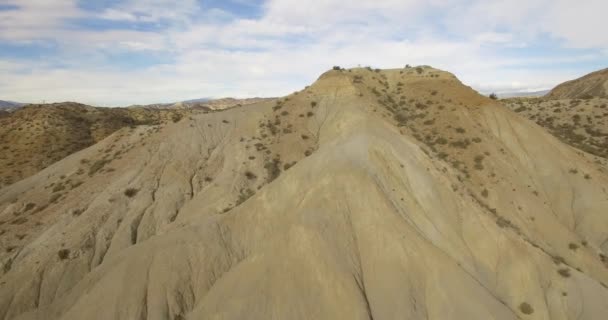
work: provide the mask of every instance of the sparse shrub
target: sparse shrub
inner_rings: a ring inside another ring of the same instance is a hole
[[[208,176],[207,175],[204,179],[205,182],[210,182],[214,180],[210,177]]]
[[[417,109],[419,109],[423,110],[427,108],[428,106],[423,103],[417,102],[415,105]]]
[[[279,158],[275,158],[270,161],[267,162],[264,166],[264,167],[267,171],[267,182],[271,182],[277,178],[280,175],[281,171],[280,166],[281,162]]]
[[[103,168],[109,161],[104,159],[100,160],[99,160],[94,163],[93,164],[89,169],[89,176],[91,176],[93,175]]]
[[[308,112],[307,113],[307,117],[311,117],[315,114],[314,113],[310,111]]]
[[[259,143],[257,143],[253,146],[255,146],[257,151],[261,151],[266,149],[267,148],[263,145],[265,144]]]
[[[465,140],[460,140],[451,142],[450,145],[450,146],[458,148],[465,149],[470,145],[470,140],[468,139],[463,139]]]
[[[337,71],[341,71],[343,69],[339,66],[335,66],[334,65],[333,70]]]
[[[502,217],[498,217],[497,221],[496,222],[497,225],[502,228],[511,227],[512,227],[512,223],[509,220]]]
[[[571,276],[570,271],[570,270],[566,268],[562,268],[558,270],[558,272],[562,277],[569,278]]]
[[[301,137],[303,140],[308,140],[309,138],[309,136],[304,134],[302,134]]]
[[[256,176],[253,172],[249,171],[247,171],[246,170],[245,175],[249,180],[253,180],[257,178],[257,174]]]
[[[405,125],[408,119],[406,114],[403,112],[399,112],[394,115],[394,118],[399,124],[404,125]]]
[[[317,106],[317,102],[315,101],[313,101],[310,103],[312,108],[316,107]]]
[[[444,137],[440,137],[436,139],[435,143],[437,144],[444,145],[448,143],[447,139],[443,138]]]
[[[290,169],[290,168],[296,164],[295,160],[294,162],[284,164],[283,169],[286,170]]]
[[[68,249],[62,249],[57,252],[57,253],[60,260],[65,260],[69,258],[70,254],[70,250]]]
[[[552,256],[552,259],[553,261],[556,265],[565,264],[565,259],[563,257],[559,256]]]
[[[580,247],[575,243],[569,243],[569,249],[575,251]]]
[[[16,225],[20,225],[28,221],[28,219],[24,217],[19,217],[21,218],[17,218],[17,219],[12,221],[11,224]]]
[[[514,111],[518,113],[522,112],[527,110],[527,108],[523,106],[519,106],[521,107],[516,108]]]
[[[83,184],[83,181],[79,181],[75,182],[72,184],[71,185],[71,189],[74,189]]]
[[[248,188],[246,189],[244,189],[240,190],[239,198],[237,199],[235,207],[243,203],[248,199],[254,195],[255,193],[254,191]]]
[[[138,192],[140,190],[133,188],[129,188],[124,191],[124,195],[130,198],[134,197]]]
[[[62,194],[58,193],[60,194],[53,194],[49,200],[50,203],[56,203],[62,195]]]
[[[484,198],[487,198],[489,195],[489,191],[486,189],[484,189],[481,194]]]
[[[528,315],[533,313],[534,311],[534,310],[531,305],[526,302],[524,302],[520,304],[519,308],[522,313]]]
[[[498,100],[498,97],[495,93],[491,93],[489,96],[489,98],[494,100]]]
[[[171,120],[175,123],[179,122],[182,118],[182,115],[178,113],[173,113],[171,116]]]

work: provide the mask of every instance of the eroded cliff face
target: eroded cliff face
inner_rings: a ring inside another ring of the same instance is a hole
[[[395,319],[601,319],[608,311],[608,190],[608,175],[592,156],[572,149],[534,124],[461,84],[452,74],[427,67],[375,71],[363,69],[329,71],[307,89],[281,99],[215,113],[195,115],[163,125],[121,129],[95,145],[70,156],[27,179],[0,190],[0,244],[7,249],[0,253],[4,273],[0,278],[0,319]]]

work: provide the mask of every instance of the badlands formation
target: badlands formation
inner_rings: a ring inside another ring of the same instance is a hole
[[[465,86],[452,74],[428,67],[385,70],[357,69],[328,71],[308,88],[283,98],[212,113],[187,115],[177,122],[124,127],[91,146],[70,155],[23,180],[0,189],[0,290],[0,319],[494,319],[605,319],[608,313],[608,172],[597,156],[571,147],[529,120]]]
[[[158,110],[147,108],[99,108],[72,102],[24,106],[4,113],[0,109],[0,188],[6,186],[30,176],[73,153],[97,143],[121,128],[142,125],[158,124],[169,121],[177,121],[191,110]]]
[[[563,83],[555,88],[542,98],[514,98],[501,100],[505,106],[544,127],[550,132],[564,142],[586,152],[600,157],[603,164],[608,166],[608,69],[604,69],[574,80]]]

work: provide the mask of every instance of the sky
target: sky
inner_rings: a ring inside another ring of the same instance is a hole
[[[134,104],[165,103],[199,98],[283,96],[311,84],[320,74],[336,65],[347,67],[399,68],[407,65],[428,65],[452,72],[464,83],[483,93],[545,90],[562,82],[608,66],[608,36],[605,14],[608,10],[607,0],[305,0],[0,0],[0,99],[30,103],[74,101],[100,106],[122,106]]]

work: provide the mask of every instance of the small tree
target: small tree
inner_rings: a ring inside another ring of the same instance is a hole
[[[495,93],[491,93],[489,96],[489,98],[494,100],[498,100],[498,97]]]
[[[335,66],[334,65],[333,70],[337,70],[338,71],[342,70],[340,66]]]

